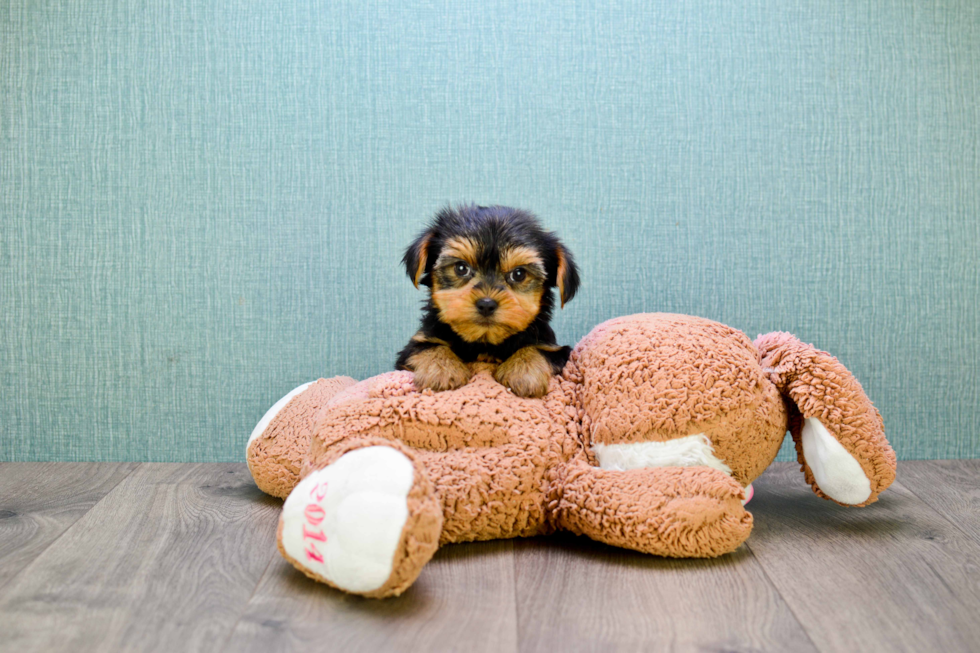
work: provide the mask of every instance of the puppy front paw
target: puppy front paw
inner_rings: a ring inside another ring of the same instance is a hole
[[[547,393],[552,373],[551,365],[536,347],[525,347],[516,352],[496,369],[494,376],[496,380],[509,388],[516,394],[523,397],[541,397]]]
[[[448,346],[438,346],[424,350],[412,355],[408,360],[408,364],[414,373],[414,383],[419,390],[428,388],[438,392],[458,388],[466,384],[470,378],[470,370]]]

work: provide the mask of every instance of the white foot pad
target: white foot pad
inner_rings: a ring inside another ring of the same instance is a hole
[[[746,498],[742,502],[743,506],[747,504],[754,496],[754,489],[751,483],[744,488],[744,493]]]
[[[283,525],[282,544],[287,554],[301,565],[347,591],[361,593],[379,589],[392,574],[394,557],[408,513],[407,496],[413,484],[414,469],[410,460],[397,450],[384,446],[370,446],[347,453],[326,468],[312,473],[300,482],[285,501],[282,515]]]
[[[805,459],[820,490],[829,497],[843,504],[855,505],[863,503],[871,494],[871,485],[860,464],[826,428],[817,418],[807,418],[804,423],[802,434],[802,445]]]

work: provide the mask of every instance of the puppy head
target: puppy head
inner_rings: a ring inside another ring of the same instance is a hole
[[[550,288],[558,287],[562,306],[574,296],[579,284],[578,272],[571,255],[555,235],[543,230],[534,216],[527,212],[506,207],[480,207],[472,206],[442,209],[430,226],[407,250],[403,259],[408,275],[416,285],[431,287],[432,301],[439,312],[439,317],[466,341],[498,344],[507,338],[526,329],[542,312],[547,316],[551,306]]]

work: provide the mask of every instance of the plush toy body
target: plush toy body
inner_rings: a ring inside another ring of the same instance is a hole
[[[851,374],[834,358],[782,332],[761,336],[754,344],[741,332],[708,320],[678,315],[644,314],[615,319],[598,326],[576,346],[562,374],[553,378],[548,393],[541,399],[519,398],[493,379],[491,364],[474,364],[471,382],[455,391],[417,391],[410,372],[391,372],[357,383],[348,378],[322,379],[291,392],[265,415],[248,443],[248,463],[258,486],[268,493],[286,498],[278,532],[279,551],[307,575],[349,592],[375,597],[397,595],[410,586],[440,544],[545,534],[562,528],[616,546],[673,557],[709,557],[731,552],[749,536],[753,517],[744,509],[746,490],[774,458],[789,427],[807,480],[819,495],[846,505],[867,505],[894,480],[895,457],[883,434],[881,418]]]

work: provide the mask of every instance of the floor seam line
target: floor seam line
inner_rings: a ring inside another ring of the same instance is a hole
[[[0,586],[0,603],[3,600],[4,588],[8,587],[14,580],[18,578],[28,569],[55,544],[59,541],[86,516],[96,507],[104,501],[110,494],[116,490],[121,483],[127,479],[138,469],[143,466],[143,462],[137,462],[133,469],[125,474],[97,501],[87,510],[83,513],[33,557],[34,558],[19,571],[5,581]]]
[[[823,651],[823,649],[813,640],[809,631],[799,617],[790,602],[783,594],[772,578],[768,573],[759,556],[747,541],[745,545],[758,565],[766,580],[775,591],[786,607],[808,640],[816,651]]]
[[[971,542],[980,547],[980,541],[972,534],[966,531],[955,521],[940,511],[928,500],[900,481],[896,480],[893,484],[907,491],[917,499],[921,501],[932,510],[933,513],[953,526],[956,530],[962,534]]]
[[[520,653],[522,650],[520,619],[518,583],[517,556],[517,540],[511,540],[512,567],[514,591],[514,598],[515,652]]]
[[[273,550],[270,555],[269,560],[259,576],[251,593],[243,605],[241,613],[234,623],[231,626],[223,645],[217,650],[222,651],[226,650],[238,626],[246,614],[251,603],[274,561],[277,551]]]

